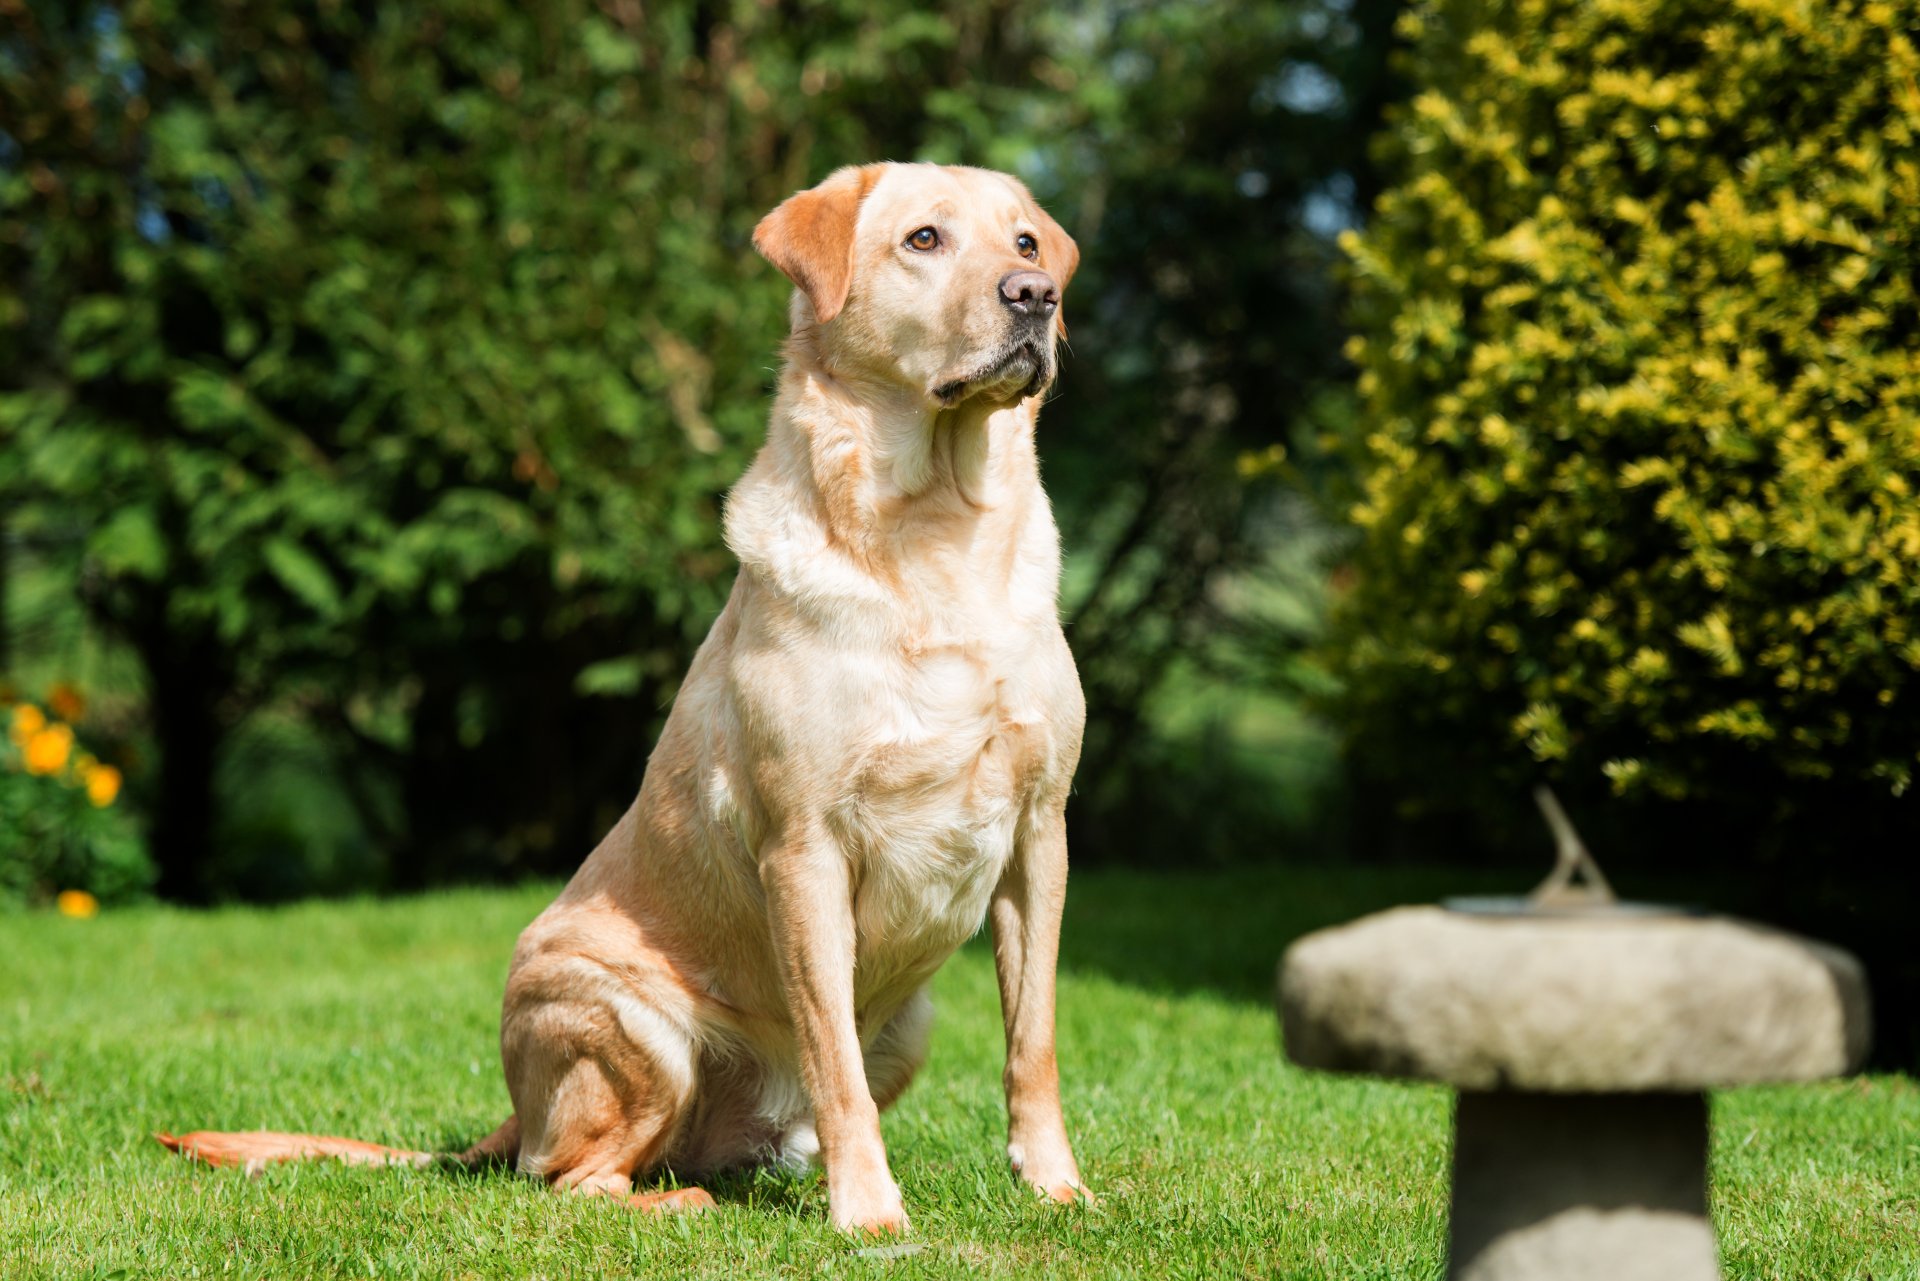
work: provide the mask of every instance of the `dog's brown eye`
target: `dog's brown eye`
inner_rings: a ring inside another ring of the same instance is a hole
[[[937,247],[939,243],[939,234],[933,227],[923,227],[910,235],[905,243],[910,247],[920,251],[928,251]]]
[[[1036,239],[1032,236],[1027,234],[1021,234],[1016,239],[1016,247],[1021,256],[1030,259],[1037,258],[1038,247]]]

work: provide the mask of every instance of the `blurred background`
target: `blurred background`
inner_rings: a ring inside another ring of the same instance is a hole
[[[1056,4],[623,1],[0,3],[0,848],[0,903],[270,900],[565,875],[631,799],[683,669],[731,584],[719,503],[761,440],[790,286],[748,244],[759,215],[839,165],[883,158],[981,164],[1017,173],[1081,244],[1069,356],[1041,427],[1042,464],[1068,548],[1063,611],[1091,709],[1070,824],[1078,866],[1405,863],[1497,870],[1517,893],[1545,873],[1550,846],[1527,790],[1552,782],[1623,891],[1741,910],[1853,944],[1873,966],[1886,1055],[1914,1060],[1920,973],[1904,886],[1920,847],[1920,569],[1920,18],[1909,3],[1781,0],[1245,0]]]

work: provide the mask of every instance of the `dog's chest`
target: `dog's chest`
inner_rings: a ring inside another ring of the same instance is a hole
[[[880,666],[865,701],[849,772],[827,818],[857,869],[856,926],[863,966],[875,982],[937,962],[979,927],[1020,830],[1055,768],[1056,738],[1052,710],[1021,664],[1034,661],[1025,641],[1017,637],[999,644],[936,646]]]

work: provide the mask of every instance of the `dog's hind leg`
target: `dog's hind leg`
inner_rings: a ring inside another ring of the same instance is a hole
[[[457,1163],[472,1168],[504,1164],[511,1165],[517,1161],[520,1147],[520,1124],[517,1116],[509,1116],[501,1126],[454,1158]]]
[[[878,1109],[885,1111],[903,1093],[927,1056],[933,1020],[933,1005],[926,989],[922,988],[914,993],[907,1001],[881,1028],[864,1050],[864,1067],[870,1090]]]
[[[539,980],[565,978],[568,997],[510,1006],[503,1027],[503,1051],[519,1129],[517,1164],[521,1172],[541,1176],[558,1189],[614,1196],[645,1210],[704,1209],[714,1202],[701,1188],[632,1194],[633,1177],[659,1167],[686,1117],[695,1087],[696,1050],[690,1033],[603,972],[590,977],[576,969],[568,975],[534,973],[515,977],[521,992],[544,985]],[[567,957],[556,968],[590,965]]]

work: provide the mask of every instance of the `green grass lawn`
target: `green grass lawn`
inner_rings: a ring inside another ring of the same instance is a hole
[[[723,1209],[702,1218],[644,1218],[608,1201],[558,1196],[513,1175],[283,1165],[257,1177],[185,1163],[146,1138],[155,1129],[268,1127],[345,1134],[417,1147],[458,1148],[491,1129],[509,1110],[494,1051],[498,996],[513,938],[551,888],[192,914],[151,907],[78,922],[42,915],[0,919],[0,1276],[749,1276],[762,1274],[1438,1278],[1444,1261],[1448,1094],[1438,1089],[1312,1075],[1281,1063],[1268,996],[1273,962],[1288,939],[1309,928],[1454,886],[1438,875],[1275,871],[1206,876],[1083,874],[1073,882],[1060,989],[1061,1053],[1068,1118],[1098,1209],[1060,1209],[1029,1200],[1004,1170],[999,1032],[990,953],[976,940],[937,979],[940,1024],[928,1067],[884,1125],[914,1226],[912,1252],[875,1257],[828,1228],[819,1177],[746,1176],[710,1185]],[[1715,1098],[1714,1196],[1728,1276],[1739,1278],[1920,1278],[1920,1091],[1908,1077],[1883,1076],[1818,1086],[1736,1091]]]

